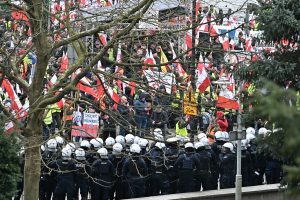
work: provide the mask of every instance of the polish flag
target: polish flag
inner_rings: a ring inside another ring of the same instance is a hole
[[[200,57],[198,65],[198,76],[196,84],[196,86],[202,94],[205,91],[210,84],[210,80],[208,75],[205,69],[205,68],[201,54]]]
[[[14,110],[18,112],[22,109],[22,105],[13,87],[9,81],[8,79],[4,79],[2,82],[2,88],[5,89],[8,95],[12,102],[11,107]]]
[[[9,122],[5,124],[5,129],[4,127],[6,134],[8,134],[8,135],[12,133],[14,129],[14,125],[12,121]]]
[[[219,36],[219,40],[222,45],[224,50],[227,51],[230,47],[229,39],[226,35],[224,38],[221,36]]]
[[[125,88],[129,86],[131,88],[131,92],[130,95],[133,96],[134,96],[135,92],[136,83],[131,81],[132,82],[124,81],[122,84],[123,88],[123,92],[125,95]]]
[[[90,80],[88,78],[84,77],[83,77],[77,85],[77,88],[82,91],[86,93],[91,95],[92,96],[96,99],[100,98],[99,97],[95,90],[93,88],[90,83]]]
[[[69,63],[68,62],[68,58],[67,53],[63,52],[63,55],[61,61],[61,65],[59,71],[60,72],[62,73],[66,71],[68,68]]]
[[[50,80],[48,87],[49,88],[53,86],[56,82],[57,81],[57,77],[55,73]]]
[[[143,69],[147,69],[150,68],[148,69],[153,70],[153,66],[146,66],[149,65],[155,65],[156,63],[151,50],[148,51],[147,49],[147,52],[145,60],[142,62],[146,65],[143,66]]]
[[[103,33],[98,33],[99,38],[101,43],[103,44],[101,45],[105,45],[103,46],[107,45],[107,35]]]
[[[120,102],[120,98],[118,94],[110,87],[108,88],[108,92],[110,96],[114,103],[114,107],[113,105],[114,109],[118,110],[117,109],[118,103]]]
[[[186,32],[185,43],[188,49],[191,49],[192,47],[192,30],[191,29]]]
[[[65,99],[64,98],[60,99],[57,103],[56,101],[56,104],[61,110],[63,108],[65,101]],[[58,92],[55,93],[56,95],[60,93]]]
[[[226,88],[220,91],[216,105],[216,107],[218,107],[222,108],[238,110],[239,109],[239,105],[237,101],[234,98],[234,94]]]

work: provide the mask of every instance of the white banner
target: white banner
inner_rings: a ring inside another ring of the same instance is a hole
[[[148,70],[144,70],[144,73],[147,79],[148,83],[149,86],[155,89],[158,89],[160,85],[164,85],[166,88],[166,92],[171,95],[172,85],[175,84],[175,79],[174,74],[170,73],[166,73],[154,71]]]
[[[90,113],[84,112],[83,115],[83,125],[99,125],[99,114],[97,113]]]

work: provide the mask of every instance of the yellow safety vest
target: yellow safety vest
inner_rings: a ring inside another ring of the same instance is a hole
[[[52,112],[52,113],[61,112],[61,111],[57,104],[52,104],[50,107],[50,108]]]
[[[52,113],[51,109],[49,109],[44,119],[43,120],[46,125],[48,125],[52,124],[53,120],[52,117]]]
[[[181,129],[179,127],[179,122],[177,122],[176,124],[176,128],[175,132],[176,130],[176,135],[183,136],[181,137],[186,137],[188,134],[186,127],[185,127]]]

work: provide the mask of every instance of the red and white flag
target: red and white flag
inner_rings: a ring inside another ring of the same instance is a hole
[[[11,121],[5,124],[5,133],[7,134],[11,134],[12,133],[14,129],[14,125],[12,121]]]
[[[55,73],[50,80],[48,87],[50,88],[51,87],[56,83],[57,79],[57,77]]]
[[[18,112],[22,109],[22,105],[12,85],[9,81],[8,79],[4,79],[2,82],[2,88],[6,90],[7,93],[9,98],[10,98],[12,102],[11,104],[11,108],[17,112]]]
[[[144,64],[143,69],[147,69],[150,68],[148,69],[153,70],[153,66],[146,66],[149,65],[155,65],[156,63],[155,59],[154,58],[151,50],[148,51],[147,49],[146,57],[143,62],[145,65]]]
[[[237,100],[234,99],[234,94],[227,88],[223,89],[222,89],[219,94],[217,104],[216,102],[216,107],[218,107],[222,108],[238,110],[239,109],[239,105],[237,101]]]
[[[83,77],[77,85],[77,88],[82,91],[86,93],[91,95],[92,96],[96,99],[100,98],[99,97],[97,93],[94,89],[90,83],[90,80],[88,78],[84,77]]]
[[[199,90],[199,91],[203,93],[207,88],[210,84],[210,81],[209,76],[206,71],[203,61],[201,54],[200,57],[198,65],[198,76],[196,84],[196,86]]]
[[[64,72],[68,69],[69,62],[68,61],[68,57],[67,53],[63,52],[63,55],[61,59],[61,65],[59,71],[59,72],[63,73]]]
[[[110,87],[108,88],[108,92],[110,96],[114,103],[114,109],[117,109],[118,103],[120,102],[120,98],[118,94]]]

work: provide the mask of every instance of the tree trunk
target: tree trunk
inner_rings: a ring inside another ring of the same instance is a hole
[[[39,187],[40,175],[41,165],[40,146],[40,142],[38,142],[41,135],[40,129],[38,123],[37,126],[33,128],[31,134],[30,132],[31,137],[28,137],[25,153],[25,158],[24,179],[24,194],[25,200],[38,200],[39,198]]]

